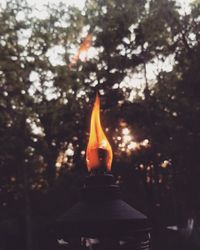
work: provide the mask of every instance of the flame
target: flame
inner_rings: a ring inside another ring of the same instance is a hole
[[[92,40],[92,36],[93,38],[92,34],[88,34],[84,39],[79,48],[76,54],[71,60],[70,66],[69,66],[70,68],[77,63],[77,62],[80,58],[82,53],[83,55],[91,46]]]
[[[107,171],[110,171],[113,157],[112,149],[110,144],[104,132],[103,131],[100,120],[100,98],[98,94],[97,93],[96,97],[92,112],[91,118],[90,129],[90,133],[89,140],[86,152],[86,157],[87,167],[89,171],[94,170],[92,169],[102,168],[100,167],[106,168]]]

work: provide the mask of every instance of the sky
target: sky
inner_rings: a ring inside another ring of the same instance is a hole
[[[42,10],[42,6],[48,3],[58,3],[61,1],[59,0],[27,0],[27,2],[31,5],[35,5],[37,8]],[[85,0],[62,0],[62,2],[64,2],[69,5],[73,5],[80,8],[81,10],[84,6]],[[189,2],[190,4],[192,0],[176,0],[182,7],[182,11],[187,13],[189,10]],[[5,5],[7,0],[0,0],[0,3],[3,5]]]
[[[27,0],[28,3],[30,3],[30,5],[35,5],[38,9],[42,9],[42,6],[48,3],[55,4],[61,2],[60,0]],[[62,2],[66,3],[68,5],[73,5],[81,9],[83,9],[85,2],[85,0],[62,0]],[[3,0],[0,0],[1,1]]]
[[[53,4],[53,3],[55,4],[61,2],[61,0],[27,0],[27,2],[31,5],[35,5],[37,9],[42,9],[43,6],[49,3]],[[85,0],[62,0],[62,2],[66,3],[68,5],[73,5],[80,8],[81,10],[84,6]],[[7,0],[0,0],[1,5],[4,6],[6,5]]]

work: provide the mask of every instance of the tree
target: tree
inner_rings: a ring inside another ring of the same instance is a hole
[[[49,216],[54,216],[74,199],[69,193],[81,179],[85,170],[85,151],[88,137],[90,113],[96,90],[102,94],[102,122],[109,135],[115,155],[113,169],[126,192],[127,199],[136,199],[138,206],[145,207],[144,203],[149,205],[149,215],[157,215],[157,206],[161,206],[161,215],[169,210],[172,200],[176,209],[181,205],[185,207],[184,216],[194,210],[196,214],[199,207],[199,200],[197,196],[199,165],[199,122],[198,118],[200,109],[199,96],[199,2],[194,3],[190,14],[181,15],[175,1],[165,0],[138,1],[134,0],[117,1],[113,0],[87,0],[84,10],[66,6],[62,3],[58,5],[46,6],[46,16],[41,18],[33,16],[31,8],[23,1],[10,1],[0,12],[0,32],[1,36],[0,47],[0,104],[1,112],[0,117],[1,149],[0,178],[2,185],[1,198],[1,213],[9,217],[19,216],[20,211],[25,211],[23,204],[25,199],[27,222],[33,216],[37,216],[48,207],[49,201],[61,199],[66,192],[69,200],[58,209],[49,209]],[[86,50],[91,46],[95,52],[91,58],[82,59],[78,52],[88,36],[92,39],[87,43]],[[157,72],[153,82],[148,79],[148,68],[157,64],[165,65]],[[131,180],[138,180],[138,187],[149,202],[143,203],[140,196],[132,191]],[[174,62],[170,71],[165,68],[167,58],[173,58]],[[41,208],[30,202],[35,199],[41,203],[44,196],[48,197]],[[140,87],[135,85],[135,78],[138,74],[143,79]],[[29,250],[32,246],[29,237]],[[64,184],[65,177],[69,184]],[[30,210],[31,206],[37,211]],[[122,181],[127,180],[128,185]],[[53,193],[51,198],[47,195]],[[132,136],[134,130],[134,142]]]

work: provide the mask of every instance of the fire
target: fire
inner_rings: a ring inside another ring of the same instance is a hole
[[[86,152],[86,157],[87,167],[89,171],[99,168],[106,168],[107,171],[110,171],[113,157],[112,149],[110,144],[104,132],[103,131],[100,120],[100,98],[98,94],[97,93],[95,102],[93,108],[91,118],[90,129],[90,133],[89,140]]]
[[[80,46],[76,54],[71,60],[71,62],[69,68],[70,68],[77,63],[77,62],[81,57],[81,55],[88,51],[88,50],[91,46],[92,40],[92,34],[88,34],[83,41]]]

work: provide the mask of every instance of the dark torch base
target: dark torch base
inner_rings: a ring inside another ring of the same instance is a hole
[[[58,233],[60,238],[67,237],[80,237],[104,239],[111,239],[117,241],[119,246],[125,244],[133,244],[135,247],[131,249],[149,249],[149,229],[147,217],[120,199],[120,190],[119,186],[115,184],[115,180],[112,174],[101,174],[97,175],[92,175],[86,178],[85,186],[81,189],[81,200],[76,204],[61,217],[58,220],[58,226],[59,230]]]

